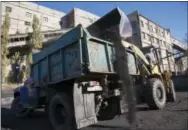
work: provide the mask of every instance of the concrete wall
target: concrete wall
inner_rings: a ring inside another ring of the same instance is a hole
[[[31,2],[2,2],[2,8],[1,17],[2,19],[1,23],[3,23],[4,19],[5,11],[7,9],[9,9],[10,24],[10,29],[9,34],[14,34],[18,32],[21,33],[31,32],[32,30],[32,26],[33,16],[36,15],[40,20],[41,26],[41,30],[43,31],[52,30],[56,30],[60,29],[60,25],[59,22],[61,18],[61,17],[65,15],[65,13],[50,9],[43,6],[41,6]]]
[[[89,12],[82,10],[78,8],[75,8],[72,10],[63,17],[62,16],[61,23],[61,28],[63,29],[76,27],[77,25],[82,24],[84,28],[85,27],[86,27],[93,23],[100,18],[100,17]]]

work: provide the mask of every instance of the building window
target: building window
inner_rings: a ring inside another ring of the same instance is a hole
[[[144,27],[144,24],[142,20],[141,22],[141,26]]]
[[[154,43],[154,37],[152,37],[150,38],[152,43]]]
[[[25,25],[27,26],[31,26],[31,22],[25,21]]]
[[[154,27],[150,26],[151,32],[153,32],[153,28]]]
[[[157,43],[157,38],[154,38],[154,43],[158,44]]]
[[[143,39],[146,39],[145,34],[143,31],[142,34]]]
[[[46,22],[48,22],[48,18],[47,17],[43,17],[43,20]]]
[[[160,36],[160,28],[158,31],[158,35]]]
[[[166,44],[166,48],[169,52],[170,51],[169,48],[168,44],[167,46]]]
[[[167,46],[166,42],[164,40],[163,45],[164,47]]]
[[[148,39],[148,41],[151,41],[151,39],[150,35],[147,35]]]
[[[148,23],[145,23],[146,27],[149,29]]]
[[[159,47],[160,45],[162,48],[162,42],[161,44],[160,40],[158,40]]]
[[[26,16],[30,18],[32,17],[32,14],[28,12],[26,12]]]
[[[160,44],[163,46],[162,40],[160,40]]]
[[[159,44],[159,39],[156,38],[156,43]]]
[[[12,8],[7,6],[6,7],[5,11],[8,12],[12,12]]]
[[[155,33],[157,33],[157,28],[155,28]]]
[[[131,24],[133,29],[137,28],[136,27],[136,21],[132,21]]]

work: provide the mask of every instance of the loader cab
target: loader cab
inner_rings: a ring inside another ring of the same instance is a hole
[[[152,55],[153,55],[154,60],[153,64],[154,62],[154,65],[160,65],[161,63],[161,61],[159,57],[160,57],[159,54],[159,49],[157,48],[155,48],[151,46],[147,47],[146,47],[141,50],[144,52],[145,56],[146,55],[150,53]]]
[[[127,60],[129,72],[130,75],[139,75],[140,73],[139,68],[138,70],[138,65],[139,65],[136,58],[135,53],[133,52],[134,51],[129,48],[127,48],[125,49],[127,56]]]

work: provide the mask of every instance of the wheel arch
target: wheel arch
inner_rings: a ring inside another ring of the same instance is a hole
[[[48,85],[47,93],[46,100],[46,104],[48,104],[53,96],[57,93],[60,92],[64,92],[69,93],[72,98],[73,94],[73,87],[75,80],[76,79],[71,79],[73,80],[69,80],[67,81],[54,84],[52,84]]]
[[[57,94],[59,92],[63,92],[71,96],[71,98],[70,98],[73,102],[75,120],[77,129],[78,129],[97,123],[97,120],[95,110],[95,103],[94,98],[95,94],[93,93],[84,93],[83,95],[83,86],[80,84],[85,82],[79,81],[79,79],[74,79],[76,80],[71,80],[67,82],[63,82],[61,83],[55,84],[48,86],[47,94],[46,105],[50,105],[49,104],[53,96]]]

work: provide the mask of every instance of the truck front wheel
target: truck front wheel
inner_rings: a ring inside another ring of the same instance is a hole
[[[23,107],[20,103],[20,97],[18,96],[16,96],[12,102],[11,106],[11,110],[13,114],[14,114],[18,117],[23,118],[21,117],[26,117],[30,115],[32,113],[33,109],[28,109]]]
[[[166,103],[166,93],[165,88],[161,80],[156,78],[151,78],[150,80],[149,78],[145,91],[145,100],[148,105],[150,109],[161,109],[165,107]]]
[[[48,107],[48,112],[49,120],[51,124],[54,129],[55,130],[71,130],[73,129],[75,125],[74,124],[74,114],[72,102],[70,98],[71,97],[64,93],[59,93],[52,97],[52,98]]]

